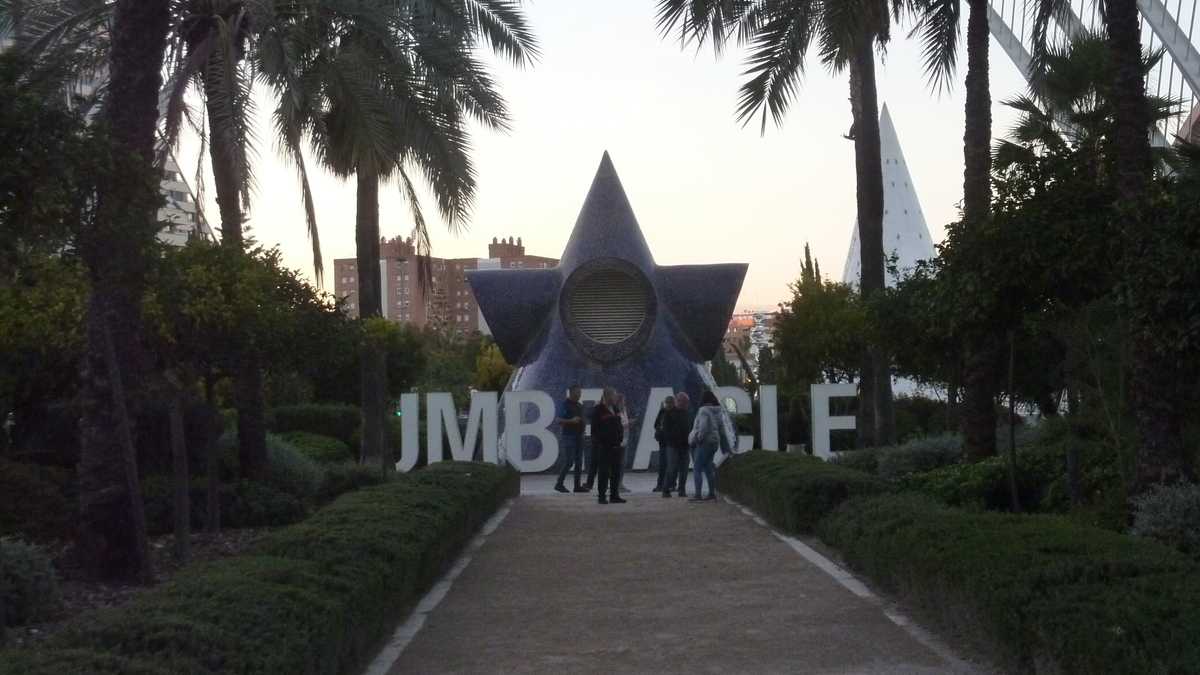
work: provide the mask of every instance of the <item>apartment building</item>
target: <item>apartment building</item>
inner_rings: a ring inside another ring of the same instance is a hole
[[[424,262],[428,267],[428,285],[420,284],[420,264],[412,238],[380,239],[380,267],[383,316],[392,321],[465,333],[477,331],[488,334],[488,330],[466,278],[466,271],[474,269],[533,269],[554,267],[559,263],[557,259],[526,254],[521,238],[492,239],[486,258],[428,258]],[[359,316],[357,259],[346,258],[334,260],[334,280],[335,296],[344,299],[344,309],[354,316]]]

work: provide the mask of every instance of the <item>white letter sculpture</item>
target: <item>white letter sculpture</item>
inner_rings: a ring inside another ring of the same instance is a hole
[[[427,393],[427,418],[429,463],[443,461],[443,432],[448,436],[450,459],[460,461],[473,461],[475,452],[476,441],[482,429],[482,461],[493,463],[497,461],[498,416],[498,395],[494,392],[477,392],[471,392],[471,403],[465,435],[460,437],[457,420],[458,414],[450,393]]]
[[[557,436],[548,428],[555,418],[555,404],[546,392],[534,390],[510,391],[504,394],[505,421],[504,440],[508,461],[520,472],[542,472],[552,467],[557,460],[559,451]],[[537,457],[527,460],[523,458],[522,447],[522,440],[526,435],[539,438],[541,450]],[[536,418],[530,422],[522,422],[522,411],[525,404],[535,405],[537,412]]]
[[[812,429],[813,455],[827,460],[832,457],[830,432],[834,430],[854,430],[856,426],[855,416],[829,416],[829,399],[837,397],[856,397],[858,387],[852,383],[840,383],[838,384],[811,384],[810,391],[812,410]]]

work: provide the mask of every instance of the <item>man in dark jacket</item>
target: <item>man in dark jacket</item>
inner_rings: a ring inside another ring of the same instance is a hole
[[[615,412],[616,392],[610,388],[605,388],[600,402],[593,408],[591,421],[594,461],[598,467],[599,479],[598,501],[602,504],[626,502],[618,495],[621,477],[621,445],[623,441],[624,430],[620,416]]]
[[[560,426],[561,431],[560,450],[565,456],[555,487],[558,492],[568,492],[564,483],[569,470],[574,469],[574,492],[588,492],[581,484],[581,474],[583,461],[582,453],[584,425],[583,408],[580,402],[581,390],[577,384],[569,387],[568,396],[563,402],[556,420]]]
[[[666,411],[663,422],[663,435],[667,450],[668,469],[662,492],[663,498],[669,498],[673,487],[677,487],[679,497],[686,497],[686,482],[690,459],[688,436],[691,430],[693,422],[690,409],[690,399],[684,391],[676,394],[673,408]]]

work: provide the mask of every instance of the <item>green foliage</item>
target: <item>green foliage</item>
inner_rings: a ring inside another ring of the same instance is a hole
[[[295,496],[267,484],[245,480],[240,480],[230,483],[222,483],[218,490],[222,528],[229,529],[282,526],[301,521],[308,513],[305,503]],[[174,531],[173,510],[173,490],[170,478],[165,476],[149,476],[142,480],[142,486],[148,533],[152,535],[168,534]],[[203,529],[207,522],[207,481],[203,479],[192,480],[189,487],[190,521],[194,532]]]
[[[323,465],[324,476],[317,497],[318,503],[325,503],[351,491],[384,483],[388,480],[382,473],[378,467],[370,467],[348,462]]]
[[[17,463],[0,460],[0,536],[16,536],[35,541],[46,541],[69,538],[77,515],[74,502],[70,495],[73,491],[71,473],[66,470],[32,464]]]
[[[271,431],[278,434],[299,431],[331,437],[345,443],[352,449],[357,448],[356,433],[361,423],[361,414],[357,406],[338,404],[306,404],[293,406],[283,406],[272,409],[269,414],[269,427]]]
[[[732,457],[719,466],[718,484],[723,492],[753,509],[774,525],[788,532],[810,532],[821,518],[847,499],[857,496],[882,493],[890,489],[887,483],[873,476],[809,456],[765,451],[754,451]]]
[[[40,548],[17,539],[0,538],[0,630],[5,626],[23,625],[51,618],[60,608],[61,602],[57,579],[49,556]]]
[[[964,513],[911,494],[865,498],[846,503],[817,526],[822,541],[836,548],[847,563],[890,592],[899,594],[932,621],[973,641],[1015,672],[1112,673],[1194,672],[1200,668],[1200,644],[1194,640],[1194,627],[1200,623],[1200,571],[1192,561],[1163,545],[1085,526],[1063,517]]]
[[[949,407],[947,402],[918,395],[903,395],[896,398],[893,403],[897,439],[902,443],[913,438],[941,435],[952,431],[948,417]]]
[[[409,324],[402,324],[376,317],[365,320],[361,323],[364,339],[373,343],[384,351],[385,356],[389,397],[396,399],[403,393],[410,391],[417,381],[420,374],[425,370],[428,356],[426,350],[425,337]]]
[[[1200,558],[1200,485],[1183,483],[1169,486],[1161,485],[1134,499],[1134,520],[1131,534],[1152,538]]]
[[[830,463],[870,474],[877,474],[879,469],[879,459],[884,448],[873,447],[854,450],[849,450],[838,452],[829,460]]]
[[[319,464],[337,463],[350,461],[354,459],[349,447],[346,443],[335,438],[303,431],[291,431],[279,435],[281,439],[292,446],[310,460]]]
[[[500,392],[504,391],[513,369],[504,359],[498,346],[489,340],[481,343],[480,352],[476,359],[474,386],[477,390]]]
[[[792,298],[781,306],[774,325],[775,366],[779,383],[788,385],[790,395],[807,395],[811,383],[852,381],[857,375],[869,336],[866,308],[856,291],[848,285],[826,281],[817,276],[817,267],[806,255],[806,262],[799,280],[789,286],[792,292]]]
[[[470,390],[474,383],[476,371],[476,360],[485,341],[479,333],[467,335],[430,329],[423,332],[428,356],[426,369],[422,372],[416,386],[417,390],[425,392],[450,392],[459,409],[468,409],[470,397]]]
[[[1011,495],[1007,454],[1002,454],[979,462],[948,465],[928,472],[912,474],[902,478],[900,484],[904,489],[919,492],[937,498],[950,505],[971,509],[1011,510]],[[1039,448],[1018,453],[1017,484],[1022,506],[1025,510],[1039,510],[1050,487],[1065,471],[1065,459],[1057,453]]]
[[[37,655],[23,651],[4,653],[0,673],[30,675],[60,672],[63,663],[102,664],[95,672],[127,672],[120,667],[131,662],[146,673],[357,673],[400,618],[449,565],[484,520],[519,489],[519,476],[509,468],[478,464],[443,464],[384,484],[347,494],[301,523],[272,534],[257,549],[245,555],[188,568],[167,584],[145,592],[127,607],[91,614],[40,648]]]
[[[265,482],[279,490],[295,497],[305,503],[310,503],[315,497],[323,481],[323,475],[320,467],[289,443],[274,434],[267,434],[268,465]]]
[[[879,449],[877,464],[877,474],[888,480],[895,480],[911,474],[925,472],[941,467],[958,463],[961,459],[963,454],[961,437],[951,434],[914,439],[897,446]]]

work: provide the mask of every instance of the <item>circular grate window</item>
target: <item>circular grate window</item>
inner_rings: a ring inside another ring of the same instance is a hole
[[[568,313],[576,329],[590,340],[603,345],[614,345],[625,341],[637,335],[646,319],[649,309],[649,296],[647,287],[641,280],[622,270],[611,267],[603,267],[591,272],[574,287],[567,301]]]

